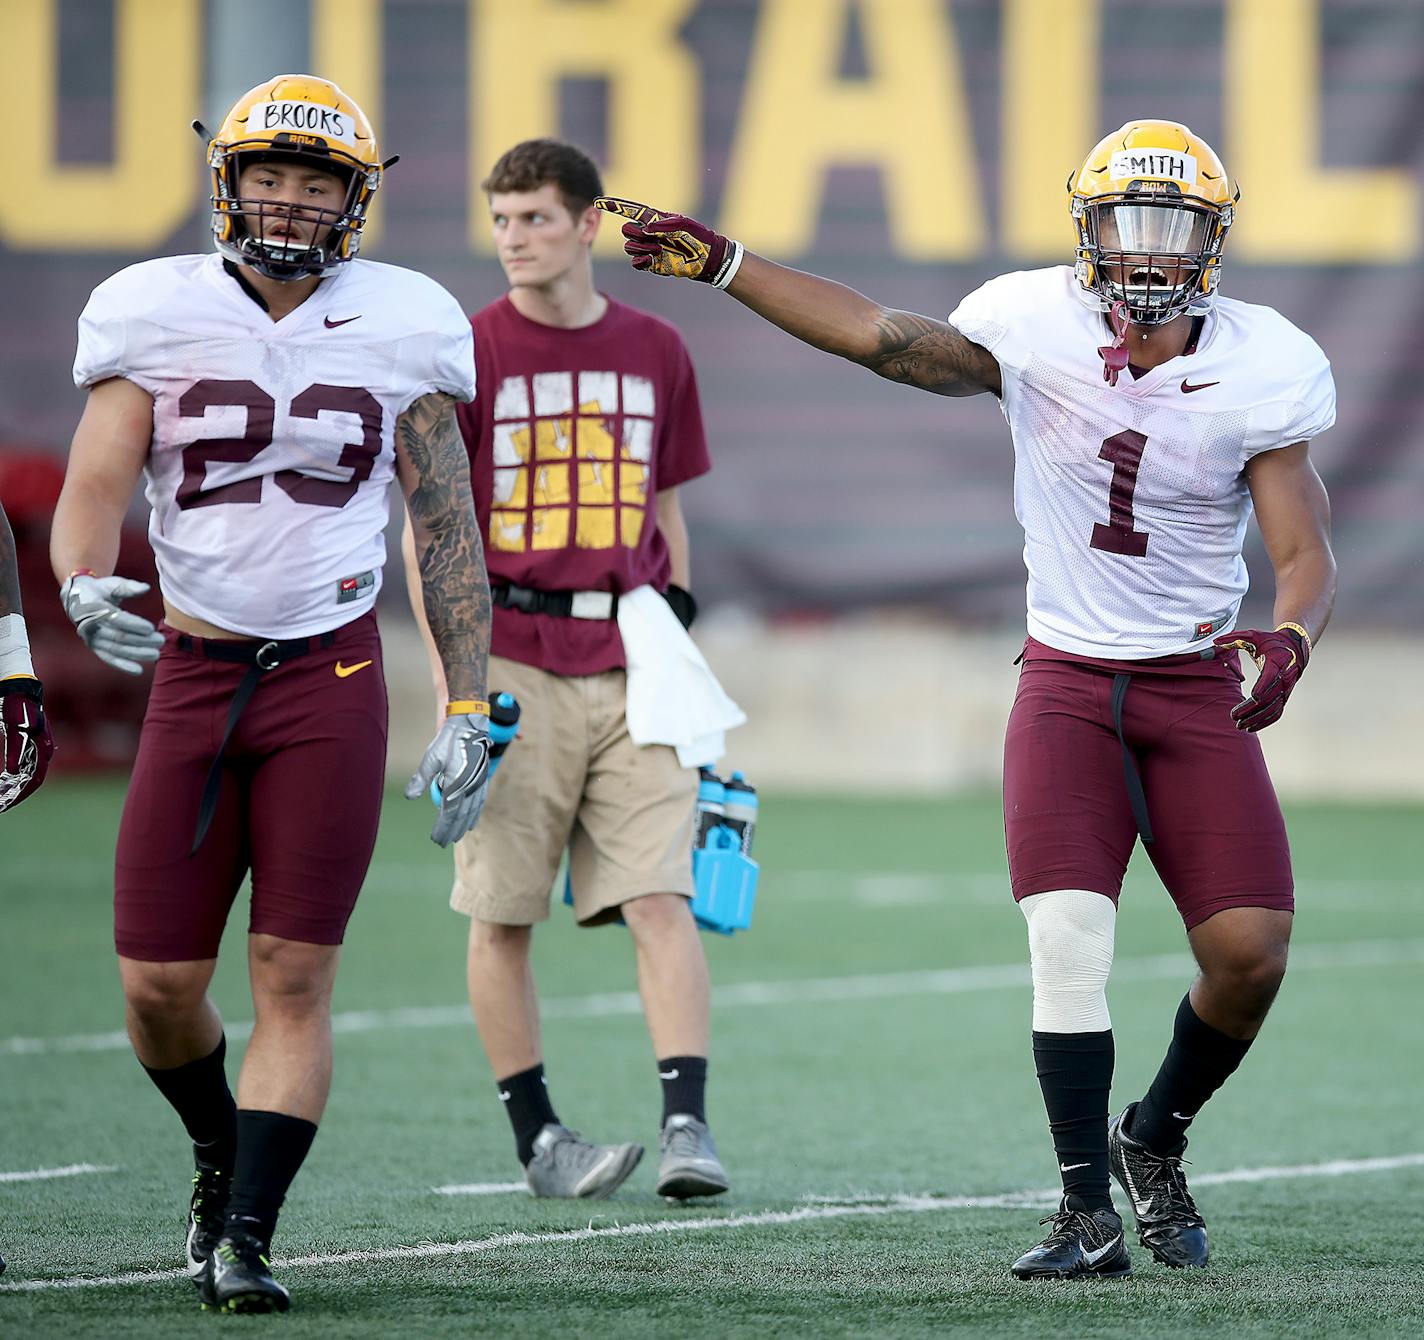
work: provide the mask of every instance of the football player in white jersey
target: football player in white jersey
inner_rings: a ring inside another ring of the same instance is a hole
[[[471,330],[458,303],[429,278],[356,258],[362,228],[385,167],[366,116],[339,88],[322,78],[277,76],[241,97],[208,144],[216,254],[162,258],[124,269],[96,289],[80,320],[75,381],[89,390],[53,525],[52,558],[65,609],[97,657],[130,674],[158,662],[116,851],[116,941],[134,1051],[193,1139],[196,1160],[187,1261],[205,1305],[227,1311],[286,1310],[289,1295],[271,1276],[268,1247],[282,1201],[309,1148],[328,1095],[332,1064],[330,998],[339,948],[375,842],[385,765],[386,698],[375,618],[391,480],[400,480],[414,525],[426,613],[451,686],[449,714],[406,791],[413,799],[438,778],[444,799],[431,837],[444,847],[473,827],[483,802],[488,753],[485,681],[490,622],[488,585],[455,407],[475,393]],[[224,1071],[224,1027],[207,993],[228,911],[246,873],[253,878],[248,954],[256,1021],[233,1100]],[[121,521],[142,472],[166,618],[161,631],[121,606],[146,587],[114,573]]]
[[[1294,900],[1284,825],[1255,733],[1278,718],[1330,615],[1336,586],[1325,491],[1308,457],[1308,441],[1334,423],[1334,384],[1321,349],[1274,310],[1214,296],[1239,194],[1213,149],[1180,123],[1137,120],[1103,138],[1068,184],[1079,241],[1075,264],[1002,276],[967,297],[946,322],[885,308],[838,284],[773,264],[694,220],[614,198],[598,204],[624,219],[625,248],[637,269],[712,283],[800,339],[904,383],[950,397],[989,392],[1000,398],[1016,452],[1015,506],[1025,533],[1029,635],[1005,746],[1005,823],[1013,893],[1027,919],[1034,984],[1033,1049],[1065,1191],[1048,1237],[1012,1265],[1018,1278],[1126,1275],[1132,1266],[1108,1187],[1112,1173],[1132,1204],[1140,1240],[1165,1266],[1205,1266],[1208,1236],[1180,1169],[1189,1122],[1241,1061],[1262,1024],[1284,973]],[[1180,1005],[1166,1058],[1145,1097],[1108,1122],[1113,1040],[1105,993],[1123,872],[1139,836],[1182,916],[1200,972]],[[1253,507],[1275,575],[1274,628],[1238,631],[1235,620],[1247,583],[1241,543]],[[1260,673],[1243,701],[1238,648],[1253,657]]]

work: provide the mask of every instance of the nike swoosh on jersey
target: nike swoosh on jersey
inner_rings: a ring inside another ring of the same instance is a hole
[[[1181,391],[1188,394],[1220,384],[1219,380],[1197,384],[1191,384],[1185,377],[1180,386]]]
[[[324,324],[326,328],[333,329],[359,319],[362,314],[358,314],[352,317],[334,320],[328,316],[324,318]]]
[[[345,678],[371,665],[373,660],[365,660],[348,666],[339,661],[335,664],[335,672],[338,678]]]

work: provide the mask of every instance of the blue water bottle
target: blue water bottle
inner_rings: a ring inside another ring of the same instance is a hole
[[[709,838],[713,830],[724,823],[726,791],[724,783],[710,768],[702,767],[699,771],[699,781],[696,806],[696,822],[693,846],[699,848],[709,845]]]
[[[490,772],[492,776],[505,752],[516,736],[521,710],[520,705],[511,693],[500,692],[491,696],[489,721],[491,748]]]
[[[724,824],[739,835],[740,852],[745,856],[750,856],[759,807],[757,792],[740,771],[735,771],[724,787]]]

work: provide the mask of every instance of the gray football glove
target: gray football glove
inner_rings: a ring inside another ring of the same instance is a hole
[[[447,717],[438,733],[425,752],[419,767],[404,789],[406,799],[418,799],[436,782],[440,793],[440,810],[430,837],[437,845],[447,847],[470,831],[478,820],[484,804],[490,763],[488,719],[484,716],[458,714]]]
[[[61,588],[60,596],[68,617],[74,622],[81,638],[101,660],[129,674],[141,674],[145,663],[156,661],[163,643],[162,636],[150,621],[119,608],[123,600],[146,593],[151,587],[146,583],[114,576],[103,578],[79,574],[67,579]]]

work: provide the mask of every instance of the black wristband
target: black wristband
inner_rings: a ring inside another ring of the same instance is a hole
[[[697,615],[697,603],[689,591],[671,583],[662,594],[675,615],[685,629],[690,629]]]
[[[43,686],[37,677],[17,675],[0,680],[0,691],[7,693],[15,693],[33,701],[43,707]]]

